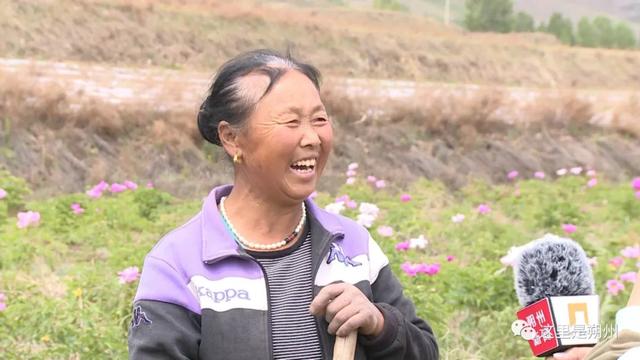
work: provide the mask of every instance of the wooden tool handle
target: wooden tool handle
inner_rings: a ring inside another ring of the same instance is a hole
[[[333,356],[333,360],[353,360],[354,358],[357,339],[357,331],[354,331],[346,337],[336,337],[334,348]]]
[[[640,271],[639,271],[636,277],[636,281],[633,288],[627,304],[628,308],[630,306],[640,306],[640,285],[637,283],[640,283]]]

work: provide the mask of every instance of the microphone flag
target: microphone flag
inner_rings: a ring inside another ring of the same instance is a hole
[[[597,343],[600,337],[599,310],[599,297],[595,295],[582,295],[580,296],[553,296],[543,298],[523,308],[517,312],[517,320],[512,326],[515,335],[519,335],[528,341],[534,356],[545,357],[566,350],[571,347],[580,346],[591,346]]]

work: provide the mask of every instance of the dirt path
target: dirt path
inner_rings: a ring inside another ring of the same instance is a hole
[[[162,109],[196,109],[206,92],[213,74],[183,70],[173,70],[158,68],[130,68],[68,62],[56,62],[21,59],[0,59],[0,71],[6,74],[13,74],[37,87],[55,85],[63,88],[70,97],[80,99],[95,98],[114,104],[149,103]],[[573,96],[592,104],[596,113],[604,113],[629,101],[635,97],[640,99],[640,91],[622,90],[618,91],[589,89],[547,89],[497,86],[483,86],[467,84],[434,83],[346,78],[328,78],[328,83],[344,91],[352,98],[364,97],[392,101],[427,101],[431,98],[468,98],[481,93],[494,92],[503,94],[503,110],[513,114],[530,104],[537,101],[565,96]],[[526,120],[511,117],[511,121]]]

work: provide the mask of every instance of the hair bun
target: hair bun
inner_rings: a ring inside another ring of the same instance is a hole
[[[197,117],[197,123],[199,131],[203,138],[207,141],[215,145],[221,146],[221,143],[218,132],[218,126],[219,120],[215,119],[212,113],[208,108],[208,104],[210,100],[210,96],[208,96],[203,102],[199,110]]]

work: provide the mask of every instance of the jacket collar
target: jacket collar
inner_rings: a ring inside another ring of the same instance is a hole
[[[229,195],[232,189],[232,185],[223,185],[213,189],[205,199],[203,205],[201,213],[202,235],[202,261],[206,263],[211,263],[228,256],[245,254],[244,250],[237,244],[227,230],[217,205],[222,197]],[[309,197],[305,202],[308,213],[312,219],[311,221],[316,222],[327,232],[333,236],[344,235],[344,228],[341,221],[336,215],[329,213],[315,204]]]

